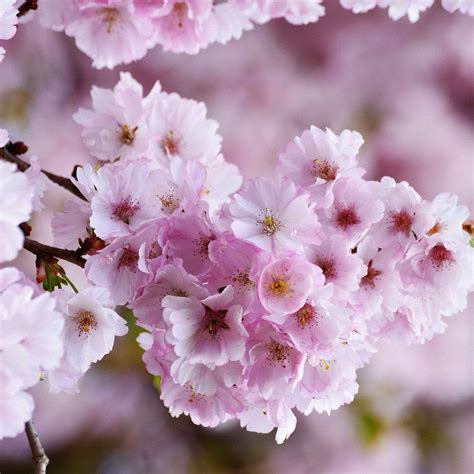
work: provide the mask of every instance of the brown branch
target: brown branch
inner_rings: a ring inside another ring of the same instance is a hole
[[[30,419],[25,425],[25,430],[29,445],[32,453],[32,456],[35,466],[34,474],[46,474],[46,471],[49,460],[42,445],[38,434],[34,425]]]
[[[79,190],[70,179],[65,177],[56,175],[47,171],[41,170],[49,179],[51,181],[57,184],[81,199],[86,200],[85,198]],[[30,164],[20,158],[16,155],[12,153],[7,149],[8,145],[6,147],[0,148],[0,157],[7,161],[11,162],[17,165],[18,169],[23,172],[27,170],[30,166]]]
[[[79,266],[82,268],[85,266],[86,260],[80,256],[74,251],[65,249],[62,249],[46,245],[31,239],[25,238],[23,247],[30,252],[36,255],[45,255],[54,257],[59,259],[64,260]]]
[[[17,17],[21,17],[27,14],[29,11],[38,9],[38,0],[26,0],[18,9]]]

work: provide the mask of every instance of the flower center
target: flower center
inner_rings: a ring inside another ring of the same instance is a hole
[[[177,18],[178,22],[178,27],[181,28],[183,27],[183,20],[185,17],[187,13],[187,6],[185,2],[178,2],[174,4],[174,5],[172,13]]]
[[[172,214],[175,210],[179,208],[180,203],[178,199],[172,194],[171,193],[167,193],[158,198],[160,199],[162,206],[162,210],[168,214]]]
[[[299,309],[295,314],[298,324],[303,329],[310,324],[314,322],[318,325],[318,321],[316,319],[316,312],[313,306],[312,307],[309,303],[305,303],[302,308]]]
[[[264,219],[257,222],[262,226],[262,230],[264,234],[269,235],[273,235],[282,228],[282,223],[272,215],[270,214],[265,214]]]
[[[80,311],[76,317],[76,326],[80,337],[84,334],[89,335],[91,331],[95,330],[97,326],[97,321],[94,314],[89,311]]]
[[[120,126],[121,135],[120,136],[121,143],[125,145],[132,145],[134,141],[138,127],[136,127],[132,129],[126,124]]]
[[[118,268],[120,269],[125,267],[128,271],[135,272],[138,264],[139,256],[137,252],[131,248],[125,247],[123,250],[118,262]]]
[[[213,337],[216,337],[219,331],[223,329],[228,331],[229,327],[225,321],[225,317],[228,310],[218,310],[216,311],[205,305],[205,313],[203,321],[205,330]]]
[[[255,283],[249,278],[249,271],[247,268],[245,271],[241,271],[237,273],[232,277],[232,281],[242,287],[254,287]]]
[[[358,216],[352,207],[347,207],[339,210],[337,214],[336,219],[337,225],[345,230],[349,227],[353,225],[357,224],[361,221]]]
[[[431,236],[437,234],[435,233],[439,233],[442,229],[442,226],[439,222],[435,223],[433,227],[427,232],[427,236]]]
[[[132,196],[128,196],[128,197],[122,200],[114,209],[112,215],[122,221],[128,225],[130,219],[140,208],[139,204],[130,197]]]
[[[194,239],[193,242],[197,247],[197,253],[199,253],[200,254],[202,258],[207,259],[209,254],[209,246],[211,242],[215,240],[215,236],[211,234],[212,235],[206,235],[200,234],[200,236],[198,239]]]
[[[165,137],[161,142],[161,146],[164,152],[170,155],[175,155],[179,153],[179,140],[176,136],[175,138],[175,133],[171,130],[169,131],[168,131]],[[176,6],[178,4],[175,4],[175,8]]]
[[[267,359],[271,362],[275,362],[281,365],[286,369],[286,361],[288,360],[290,349],[287,345],[280,343],[271,338],[270,337],[270,342],[266,345],[267,351]]]
[[[378,270],[373,267],[373,259],[368,262],[367,274],[361,279],[361,284],[364,286],[370,286],[371,288],[375,288],[375,281],[382,273],[382,271]]]
[[[337,170],[338,170],[337,166],[331,164],[327,161],[321,161],[316,158],[313,162],[313,166],[312,173],[315,178],[319,178],[328,181],[332,181],[336,179]]]
[[[388,220],[391,225],[391,229],[396,232],[401,233],[408,237],[410,233],[412,227],[413,221],[413,217],[406,211],[404,210],[397,213],[395,212],[390,212]]]
[[[443,244],[437,244],[431,249],[429,253],[429,257],[431,261],[433,266],[438,270],[445,266],[447,266],[454,262],[454,259],[451,251],[446,248]]]
[[[336,276],[336,268],[335,261],[331,259],[323,258],[316,260],[316,265],[320,267],[325,277],[326,281],[328,281],[333,280]]]
[[[106,30],[108,34],[112,33],[114,27],[120,15],[120,11],[116,8],[110,7],[106,7],[102,9],[102,20],[105,25],[106,25]]]
[[[292,292],[290,282],[282,278],[277,278],[273,277],[271,283],[269,284],[269,288],[271,292],[274,295],[280,297],[285,296]]]

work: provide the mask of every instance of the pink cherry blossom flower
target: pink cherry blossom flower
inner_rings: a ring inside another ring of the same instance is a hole
[[[310,354],[321,355],[327,353],[336,345],[340,344],[339,337],[343,323],[342,315],[346,317],[349,323],[348,311],[334,305],[330,301],[331,291],[328,287],[318,289],[314,287],[303,306],[293,313],[285,313],[266,315],[265,319],[272,322],[283,332],[289,335],[295,346],[299,351]]]
[[[217,233],[210,225],[209,219],[205,218],[201,218],[195,215],[182,215],[172,220],[168,243],[168,250],[167,255],[176,258],[182,259],[183,267],[189,272],[196,275],[204,274],[210,270],[212,263],[209,258],[210,248],[218,237]]]
[[[335,234],[324,238],[320,246],[308,246],[307,253],[309,261],[321,269],[325,278],[325,285],[333,289],[333,296],[335,300],[346,300],[349,294],[358,289],[360,280],[365,273],[366,269],[362,261],[356,254],[352,253],[351,244],[341,236]]]
[[[157,329],[153,328],[151,333],[143,332],[138,336],[137,341],[142,349],[145,351],[142,357],[144,363],[147,369],[151,374],[159,376],[163,378],[170,376],[171,365],[177,358],[171,346],[165,341],[165,329]]]
[[[169,163],[169,170],[156,170],[152,172],[151,177],[154,183],[154,195],[159,197],[161,205],[161,211],[166,215],[177,215],[182,212],[193,212],[198,205],[204,188],[207,174],[205,166],[198,162],[185,162],[178,157],[173,157]]]
[[[385,213],[383,219],[376,224],[372,229],[372,233],[374,237],[378,242],[380,246],[384,246],[387,241],[395,240],[405,247],[410,243],[414,243],[417,238],[425,234],[430,225],[430,220],[427,203],[423,202],[421,198],[415,190],[405,182],[400,183],[396,183],[393,179],[384,177],[381,181],[381,197],[385,206]]]
[[[297,25],[303,25],[317,21],[321,17],[325,14],[325,9],[321,4],[323,0],[317,0],[309,2],[306,0],[281,0],[277,2],[269,0],[258,0],[255,2],[251,0],[237,0],[237,2],[242,8],[247,9],[253,20],[259,23],[264,23],[274,18],[284,18],[290,23]]]
[[[235,238],[228,234],[224,234],[222,238],[215,241],[209,249],[209,257],[213,265],[211,269],[213,276],[213,282],[216,287],[224,287],[228,285],[232,285],[234,289],[234,302],[241,305],[246,310],[255,299],[257,294],[256,290],[257,286],[258,276],[263,267],[268,261],[269,257],[257,247],[250,243]]]
[[[143,286],[153,278],[148,267],[149,262],[161,260],[162,250],[159,234],[162,225],[159,221],[156,225],[147,226],[139,230],[135,235],[115,239],[112,243],[96,254],[88,257],[85,269],[88,279],[97,286],[104,287],[109,290],[113,301],[117,304],[125,304]]]
[[[284,394],[290,392],[301,379],[306,356],[295,348],[288,336],[276,330],[270,323],[263,321],[258,326],[248,343],[248,351],[249,363],[246,368],[245,376],[248,380],[248,386],[250,390],[257,390],[264,399],[278,399]]]
[[[310,209],[307,196],[297,194],[296,187],[289,179],[278,176],[273,179],[259,178],[245,182],[241,191],[235,195],[230,205],[230,210],[233,221],[231,225],[233,231],[237,237],[251,242],[267,251],[275,253],[285,250],[303,251],[304,243],[319,243],[320,225],[315,213]]]
[[[345,130],[338,136],[327,128],[325,132],[318,128],[312,126],[310,130],[305,130],[301,136],[296,138],[286,146],[285,152],[280,155],[278,169],[281,174],[292,179],[296,185],[310,193],[318,208],[325,208],[331,205],[333,201],[332,189],[337,179],[351,177],[360,177],[366,172],[358,166],[355,158],[363,141],[360,133]]]
[[[406,15],[411,23],[415,23],[419,20],[421,11],[422,13],[434,4],[434,0],[378,0],[380,7],[389,8],[389,15],[391,19],[398,20]]]
[[[93,110],[80,108],[74,116],[74,121],[83,126],[82,135],[85,145],[91,154],[102,161],[113,161],[118,158],[127,159],[140,157],[147,151],[149,138],[144,111],[145,105],[142,86],[128,73],[120,73],[120,80],[112,90],[100,88],[93,86],[91,93]],[[149,100],[160,92],[160,85],[158,81],[149,95]]]
[[[34,407],[34,402],[32,396],[23,391],[18,391],[10,392],[2,380],[0,387],[0,417],[2,421],[0,424],[0,439],[10,437],[14,437],[24,431],[25,423],[31,419]]]
[[[452,13],[458,10],[462,13],[469,14],[470,16],[474,16],[474,4],[473,0],[442,0],[442,5],[448,12]]]
[[[27,177],[29,181],[30,185],[33,189],[33,211],[37,212],[43,210],[45,206],[42,201],[46,191],[50,188],[51,183],[44,173],[42,173],[40,163],[38,157],[33,156],[25,161],[29,162],[30,166],[24,173]]]
[[[238,394],[236,389],[225,389],[219,388],[214,395],[206,395],[196,392],[191,385],[182,386],[174,383],[171,378],[164,378],[161,383],[161,398],[170,411],[171,416],[178,417],[182,414],[189,415],[194,424],[210,427],[214,427],[232,418],[242,410],[242,404],[239,399]]]
[[[204,103],[180,97],[176,94],[168,94],[162,93],[158,98],[150,103],[149,112],[147,116],[148,126],[153,142],[152,151],[153,155],[163,167],[167,167],[170,159],[176,155],[185,161],[197,160],[206,165],[213,165],[219,157],[221,138],[217,133],[218,124],[213,120],[206,118],[207,111]]]
[[[195,277],[185,271],[182,267],[175,264],[164,265],[156,274],[152,282],[146,285],[143,291],[139,296],[135,298],[131,306],[138,321],[143,325],[159,328],[164,326],[161,306],[163,298],[169,295],[174,296],[193,297],[201,300],[208,296],[208,291],[203,287],[199,285],[199,280]]]
[[[334,186],[334,201],[333,206],[325,211],[325,217],[321,217],[322,224],[330,225],[337,233],[345,238],[354,245],[360,240],[370,228],[372,224],[376,223],[382,219],[384,210],[384,203],[379,199],[374,199],[373,195],[367,183],[359,179],[344,179],[337,182]]]
[[[396,312],[403,303],[404,299],[401,290],[402,283],[396,267],[401,258],[403,250],[400,244],[394,240],[389,244],[382,248],[380,248],[378,243],[372,237],[367,237],[357,246],[357,256],[362,259],[366,266],[366,271],[360,280],[359,290],[351,294],[349,298],[351,303],[364,318],[368,318],[373,315],[379,312],[383,314]]]
[[[174,381],[182,386],[191,385],[195,392],[204,395],[214,395],[220,388],[224,389],[224,387],[229,388],[242,385],[242,377],[243,367],[241,363],[236,361],[226,363],[225,365],[215,366],[212,364],[193,364],[189,362],[187,358],[179,358],[172,363],[171,370],[171,374]]]
[[[80,379],[84,375],[84,371],[74,368],[67,358],[63,357],[58,368],[48,373],[48,379],[50,391],[52,393],[56,393],[63,392],[71,394],[75,394],[80,392],[78,384]]]
[[[1,238],[0,263],[10,261],[16,258],[18,252],[23,246],[24,236],[18,225],[27,221],[30,217],[33,207],[33,189],[28,180],[27,176],[17,170],[16,165],[1,160],[0,163],[0,174],[2,178],[0,180],[0,234]]]
[[[56,303],[49,293],[41,294],[38,288],[21,273],[13,268],[0,269],[0,416],[2,420],[0,428],[0,438],[15,436],[24,429],[24,423],[31,418],[34,405],[33,400],[24,390],[36,384],[39,380],[42,371],[54,370],[59,364],[63,351],[63,343],[61,335],[63,327],[63,320],[56,308]]]
[[[345,8],[352,10],[353,13],[365,13],[370,10],[377,6],[377,0],[340,0],[341,5]]]
[[[252,394],[246,398],[248,403],[243,411],[237,415],[243,428],[244,426],[248,431],[260,433],[268,433],[277,428],[275,439],[278,444],[283,443],[293,433],[296,428],[297,419],[289,405],[285,399],[279,400],[266,400],[257,398]]]
[[[302,258],[293,256],[279,259],[268,264],[264,269],[259,280],[258,287],[258,293],[260,301],[266,310],[271,313],[293,313],[299,310],[304,305],[311,290],[316,286],[321,286],[324,282],[324,277],[321,270],[317,267],[310,264]]]
[[[84,372],[94,363],[101,359],[112,350],[116,336],[124,336],[128,330],[125,320],[112,309],[113,303],[107,290],[99,287],[91,287],[74,294],[67,295],[64,309],[65,321],[64,335],[65,351],[64,356],[74,369]]]
[[[0,6],[0,40],[8,40],[12,38],[16,32],[16,26],[18,22],[17,13],[17,9],[15,6],[16,0],[4,0]],[[0,63],[2,62],[5,52],[4,48],[0,48]]]
[[[143,224],[157,217],[161,202],[152,185],[143,186],[144,182],[149,181],[153,176],[147,166],[136,163],[130,163],[125,166],[116,167],[112,166],[103,167],[97,172],[96,192],[91,202],[92,212],[90,222],[97,236],[105,240],[109,240],[115,237],[126,236],[139,228]]]
[[[79,247],[79,240],[84,241],[89,235],[87,231],[91,214],[90,204],[73,196],[65,202],[63,211],[58,211],[54,213],[51,223],[54,237],[54,244],[59,247],[75,250]]]
[[[238,361],[243,357],[245,350],[245,342],[248,334],[242,323],[242,307],[232,303],[234,293],[233,288],[229,285],[222,293],[210,296],[201,301],[191,297],[167,296],[162,301],[164,318],[170,328],[167,333],[167,341],[174,346],[175,353],[180,357],[185,357],[192,363],[213,364],[217,366],[223,365],[230,361]]]
[[[210,0],[186,0],[182,1],[174,0],[164,0],[162,9],[158,12],[158,17],[155,21],[156,33],[156,41],[162,45],[164,51],[172,51],[176,53],[183,52],[190,54],[196,54],[202,46],[207,46],[208,40],[203,33],[205,30],[204,26],[211,14],[214,3]]]
[[[104,67],[110,69],[121,63],[127,64],[143,57],[149,48],[155,45],[153,24],[151,18],[141,14],[136,10],[133,0],[93,0],[80,3],[77,18],[73,18],[71,22],[66,25],[65,31],[68,36],[74,37],[78,48],[93,59],[93,66],[100,69]]]
[[[242,183],[242,177],[237,166],[227,162],[220,156],[212,165],[207,168],[207,178],[204,188],[201,193],[201,199],[209,204],[209,210],[212,216],[224,203],[230,202],[230,197],[234,192],[238,191]]]

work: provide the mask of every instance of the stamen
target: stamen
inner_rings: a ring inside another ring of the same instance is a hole
[[[197,249],[197,253],[204,259],[208,259],[209,249],[209,244],[217,238],[213,235],[206,235],[200,234],[200,236],[198,239],[194,239],[192,242],[196,245]],[[196,251],[194,253],[196,256]]]
[[[370,286],[371,288],[375,288],[375,281],[382,273],[382,271],[378,270],[373,267],[373,259],[368,262],[367,274],[361,279],[361,285],[366,286]]]
[[[288,360],[290,349],[287,345],[280,343],[276,341],[272,338],[270,338],[270,342],[266,345],[267,351],[267,359],[271,362],[275,362],[283,366],[283,368],[286,368],[286,361]]]
[[[258,221],[258,225],[259,223],[262,227],[262,230],[264,234],[269,235],[273,235],[283,227],[282,222],[277,219],[270,213],[266,213],[264,216],[263,220]]]
[[[120,269],[125,267],[128,270],[135,273],[137,268],[139,257],[138,253],[134,250],[130,248],[126,247],[123,250],[118,262],[118,268]]]
[[[227,310],[218,310],[216,311],[209,307],[205,305],[205,315],[203,321],[204,327],[207,331],[212,337],[216,337],[220,330],[226,330],[230,328],[225,321]]]
[[[76,317],[76,324],[79,336],[85,334],[89,335],[91,331],[95,330],[97,327],[97,321],[94,314],[89,311],[80,311]]]
[[[179,139],[175,137],[175,133],[171,130],[167,132],[166,137],[162,140],[161,145],[162,148],[164,152],[170,155],[177,155],[179,152]],[[175,4],[175,8],[176,6],[178,4]]]
[[[113,211],[112,215],[127,224],[129,224],[130,218],[141,208],[138,202],[133,200],[130,195],[124,199],[117,205]]]
[[[338,168],[336,165],[332,164],[327,161],[321,161],[316,158],[313,162],[313,168],[312,173],[315,178],[319,178],[328,181],[332,181],[336,179]]]
[[[172,214],[175,210],[179,208],[180,202],[173,194],[169,193],[163,195],[159,198],[162,204],[162,210],[168,214]]]
[[[437,234],[435,233],[439,233],[442,229],[443,226],[438,222],[436,223],[435,223],[433,227],[427,232],[427,236],[431,236]]]
[[[172,13],[176,18],[177,16],[178,22],[178,27],[181,28],[183,27],[183,20],[187,14],[187,4],[184,2],[178,2],[174,5]]]
[[[345,208],[341,208],[338,212],[336,217],[336,221],[338,226],[343,228],[343,230],[347,230],[347,228],[360,222],[360,219],[352,207],[347,207]]]
[[[116,8],[110,7],[106,7],[102,9],[102,20],[105,25],[106,25],[106,30],[108,34],[112,33],[114,27],[120,15],[120,11]]]
[[[327,258],[321,258],[316,261],[316,265],[320,267],[325,277],[326,281],[330,281],[334,279],[337,275],[335,261],[331,259]]]
[[[318,327],[318,322],[316,316],[316,312],[313,306],[312,307],[309,303],[305,303],[302,308],[298,310],[295,314],[297,320],[300,327],[303,329],[307,326],[315,323]]]
[[[132,145],[134,141],[138,127],[136,127],[132,129],[126,124],[120,126],[121,133],[120,138],[122,144],[127,145]]]
[[[454,258],[451,251],[442,244],[436,244],[430,251],[428,255],[432,263],[432,266],[438,270],[442,269],[444,267],[448,266],[454,262]]]
[[[238,272],[232,277],[232,281],[242,287],[254,287],[255,283],[249,278],[249,269],[246,269],[246,270]]]
[[[413,217],[406,211],[404,210],[397,213],[392,211],[389,215],[388,220],[391,225],[390,228],[395,232],[401,233],[408,237],[410,234],[413,222]]]
[[[269,285],[269,288],[272,293],[276,296],[283,296],[287,295],[292,292],[292,289],[290,284],[289,281],[282,278],[276,277],[272,277],[272,281]]]

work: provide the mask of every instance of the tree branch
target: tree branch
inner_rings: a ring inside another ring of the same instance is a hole
[[[29,445],[32,453],[32,456],[35,466],[34,474],[46,474],[46,471],[49,460],[42,445],[38,434],[32,421],[30,419],[25,425],[25,430]]]
[[[46,245],[31,239],[25,237],[23,248],[36,255],[46,255],[58,258],[59,259],[64,260],[79,266],[82,268],[85,266],[86,260],[80,256],[74,251],[65,249],[62,249]]]
[[[49,180],[57,184],[81,199],[86,200],[79,190],[69,178],[64,177],[56,175],[47,171],[41,170],[43,174],[47,176]],[[10,162],[15,163],[20,171],[26,171],[30,166],[30,164],[20,158],[16,155],[10,152],[7,148],[8,147],[0,148],[0,158]]]
[[[38,9],[38,0],[25,0],[24,3],[19,6],[18,10],[17,17],[21,17],[27,14],[29,11]]]

